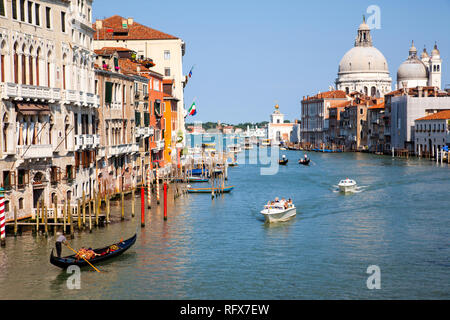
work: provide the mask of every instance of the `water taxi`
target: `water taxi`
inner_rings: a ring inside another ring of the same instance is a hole
[[[205,188],[193,188],[192,186],[188,186],[187,191],[189,193],[212,193],[212,189],[211,187]],[[215,193],[227,193],[231,192],[234,188],[234,186],[228,186],[224,187],[215,187],[214,190]]]
[[[341,180],[338,185],[340,191],[345,193],[347,192],[351,192],[356,190],[357,184],[354,180],[348,178],[344,180]]]
[[[292,217],[296,215],[296,207],[291,203],[287,203],[282,201],[280,202],[276,202],[272,204],[265,205],[264,210],[261,211],[261,214],[265,217],[265,221],[270,223],[273,222],[280,222],[285,221]]]

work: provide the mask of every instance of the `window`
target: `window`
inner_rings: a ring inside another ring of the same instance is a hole
[[[35,24],[38,26],[40,26],[40,5],[36,3],[35,4]]]
[[[165,68],[165,76],[170,77],[170,68]]]
[[[20,20],[24,22],[25,22],[25,0],[20,0]]]
[[[171,51],[167,50],[165,51],[164,52],[164,59],[166,60],[170,60],[170,52]]]
[[[148,86],[147,84],[143,84],[143,91],[144,97],[148,97]]]
[[[17,19],[17,0],[12,0],[12,13],[13,19]]]
[[[0,16],[6,16],[4,1],[5,0],[0,0]]]
[[[65,12],[61,12],[61,30],[64,34],[66,31],[66,24],[65,20],[66,14]]]
[[[49,30],[51,27],[51,8],[47,7],[46,8],[46,26]]]
[[[29,175],[28,171],[23,169],[19,169],[18,172],[17,184],[18,188],[22,189],[26,187],[26,186],[29,182]]]
[[[30,2],[29,0],[28,5],[28,23],[32,24],[33,22],[33,11],[32,13],[33,6],[33,2]]]
[[[141,113],[139,111],[135,111],[135,126],[138,127],[139,127],[141,123],[140,119],[141,121]]]
[[[24,208],[24,200],[25,199],[21,198],[19,200],[19,210],[23,210]]]

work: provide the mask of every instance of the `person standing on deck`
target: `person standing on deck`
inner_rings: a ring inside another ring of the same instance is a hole
[[[55,244],[57,253],[57,257],[60,258],[61,256],[62,247],[62,243],[65,244],[67,243],[67,239],[66,238],[61,232],[57,232],[57,238]]]

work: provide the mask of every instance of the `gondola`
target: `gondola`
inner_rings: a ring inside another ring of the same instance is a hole
[[[281,159],[283,160],[279,160],[279,164],[282,165],[287,165],[288,161],[288,159]]]
[[[300,164],[307,166],[309,165],[310,161],[310,159],[300,159],[299,161],[299,165]]]
[[[99,262],[107,260],[120,255],[130,248],[135,242],[137,237],[137,233],[134,236],[128,239],[118,243],[113,244],[103,248],[92,250],[96,253],[101,255],[88,260],[91,264],[95,264]],[[50,263],[58,267],[65,269],[72,265],[75,265],[80,267],[88,265],[88,264],[85,260],[81,258],[77,260],[74,255],[69,256],[60,258],[54,256],[53,252],[53,248],[50,257]],[[116,250],[107,253],[107,251],[117,248]]]

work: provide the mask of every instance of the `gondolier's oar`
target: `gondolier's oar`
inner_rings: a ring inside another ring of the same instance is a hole
[[[86,259],[82,256],[80,257],[84,260],[93,268],[98,272],[100,273],[100,271],[95,267]],[[67,247],[77,254],[79,253],[76,251],[67,244],[65,244]]]

